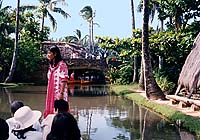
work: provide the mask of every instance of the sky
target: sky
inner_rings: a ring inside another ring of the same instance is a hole
[[[81,30],[82,36],[86,35],[89,31],[88,27],[88,23],[81,17],[79,13],[82,8],[86,6],[91,6],[92,8],[96,13],[96,15],[94,19],[94,22],[99,24],[100,26],[101,27],[95,26],[94,27],[94,35],[97,36],[108,36],[113,38],[117,37],[122,38],[126,38],[131,37],[132,20],[131,15],[130,0],[66,0],[66,4],[64,5],[57,5],[60,7],[71,16],[70,18],[66,19],[64,19],[61,15],[57,14],[53,14],[57,22],[57,30],[55,33],[51,27],[51,29],[50,38],[58,39],[62,37],[71,35],[75,35],[75,30],[77,29]],[[139,13],[136,11],[139,0],[134,0],[135,10],[135,14],[136,28],[142,28],[142,13]],[[38,0],[20,0],[20,5],[26,5],[28,4],[39,5],[39,4]],[[13,8],[16,7],[16,0],[4,0],[3,3],[3,7],[9,5],[11,5]],[[51,26],[51,22],[50,24],[48,17],[45,20],[45,25]],[[151,25],[155,27],[158,25],[158,22],[155,22]]]

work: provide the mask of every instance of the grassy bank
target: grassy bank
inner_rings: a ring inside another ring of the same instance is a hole
[[[21,86],[30,85],[35,85],[35,83],[0,83],[0,87],[10,87],[8,88]]]
[[[111,89],[114,93],[118,95],[122,95],[129,99],[134,101],[137,104],[145,107],[161,115],[170,121],[175,123],[178,122],[176,121],[181,122],[181,127],[182,127],[188,130],[193,133],[195,133],[198,138],[199,140],[200,138],[200,118],[198,118],[186,115],[181,112],[176,110],[169,106],[161,104],[156,103],[146,99],[146,98],[135,92],[135,93],[129,89],[137,88],[137,85],[123,85],[125,86],[119,85],[111,85]]]

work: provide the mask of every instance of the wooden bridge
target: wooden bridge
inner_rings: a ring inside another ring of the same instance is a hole
[[[68,66],[68,69],[71,70],[87,69],[99,70],[103,71],[107,70],[107,64],[105,58],[96,59],[98,58],[94,56],[93,58],[87,56],[92,55],[86,48],[78,45],[64,42],[58,42],[46,41],[44,42],[43,43],[43,47],[42,49],[45,53],[48,49],[48,48],[55,45],[58,46],[61,52],[62,58],[64,59]]]

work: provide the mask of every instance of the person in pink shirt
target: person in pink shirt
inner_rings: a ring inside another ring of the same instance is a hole
[[[69,77],[68,74],[68,69],[66,64],[63,60],[59,49],[57,46],[52,46],[48,51],[47,56],[50,65],[49,66],[48,75],[47,73],[48,81],[47,91],[46,100],[46,104],[44,114],[44,119],[48,114],[52,114],[54,111],[54,101],[57,99],[63,99],[67,101],[68,101],[67,82]]]

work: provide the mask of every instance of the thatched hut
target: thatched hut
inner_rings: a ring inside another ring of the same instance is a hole
[[[177,95],[184,91],[188,96],[186,97],[190,98],[192,95],[193,94],[197,93],[200,86],[200,33],[199,33],[194,42],[193,47],[190,53],[187,57],[185,63],[182,68],[182,70],[179,77],[178,83],[178,87],[175,94]]]

